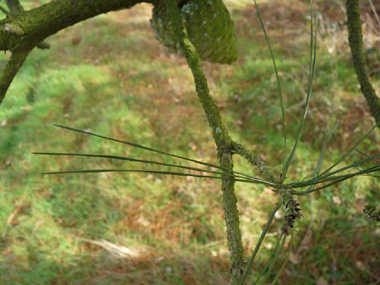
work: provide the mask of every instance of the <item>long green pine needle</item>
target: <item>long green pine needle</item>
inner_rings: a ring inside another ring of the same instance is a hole
[[[62,156],[78,156],[82,157],[99,158],[105,158],[112,159],[129,161],[134,162],[139,162],[143,163],[160,165],[162,166],[178,168],[203,172],[223,175],[233,177],[240,178],[244,178],[244,180],[247,180],[247,177],[238,175],[233,175],[235,174],[229,173],[219,172],[215,171],[192,167],[178,165],[174,164],[170,164],[153,161],[137,159],[126,157],[110,155],[90,154],[68,153],[61,153],[39,152],[33,152],[33,154],[41,155]],[[252,179],[253,182],[256,179]],[[258,179],[256,180],[260,180],[262,179]]]
[[[272,285],[275,285],[279,279],[286,266],[289,259],[290,254],[292,249],[294,233],[294,231],[293,229],[291,236],[291,240],[289,245],[289,249],[286,257],[282,266],[272,283]]]
[[[376,158],[380,157],[380,153],[376,155],[372,156],[360,161],[347,166],[330,173],[323,176],[317,176],[317,177],[310,180],[292,184],[291,185],[295,187],[304,187],[310,185],[321,183],[327,180],[330,180],[339,178],[342,176],[333,176],[333,175],[349,169],[357,167],[359,165]],[[353,175],[351,174],[347,174],[343,176]],[[362,171],[365,171],[373,168],[369,168],[365,170]]]
[[[99,173],[116,172],[137,173],[146,173],[155,174],[170,175],[179,176],[198,177],[202,178],[221,179],[225,179],[225,178],[216,176],[212,176],[202,175],[183,173],[166,171],[141,170],[133,169],[134,170],[118,169],[96,169],[92,170],[76,170],[68,171],[46,172],[41,174],[43,175],[47,175],[68,174],[89,173]],[[249,183],[255,183],[249,180],[234,179],[235,181]]]
[[[257,254],[259,250],[267,232],[269,228],[276,213],[279,209],[281,207],[281,203],[279,201],[276,206],[272,212],[263,231],[260,236],[259,240],[256,245],[255,249],[248,263],[245,271],[240,282],[240,285],[244,284],[244,281],[248,273]]]
[[[313,41],[313,20],[312,0],[311,2],[311,33],[310,48],[311,52],[310,61],[309,84],[306,99],[306,101],[301,122],[296,140],[294,146],[290,155],[285,165],[284,174],[285,178],[289,167],[289,166],[296,151],[298,144],[300,140],[305,121],[306,118],[312,91],[313,80],[315,71],[316,61],[317,39],[318,16],[318,13],[316,16],[315,30],[314,37]],[[314,42],[314,47],[313,45]]]
[[[236,173],[247,177],[252,178],[252,177],[246,174],[234,171],[232,171],[229,169],[208,163],[188,158],[173,154],[168,153],[155,149],[138,144],[126,141],[124,141],[104,136],[89,132],[73,128],[66,126],[55,124],[54,125],[54,126],[68,130],[93,136],[108,140],[113,141],[146,150],[152,152],[168,156],[181,159],[199,164],[215,168],[224,170],[225,171]]]
[[[284,155],[282,173],[283,173],[286,158],[287,154],[287,128],[285,110],[284,106],[284,102],[282,92],[281,83],[278,72],[275,60],[271,46],[268,35],[267,35],[265,27],[257,5],[256,0],[254,0],[256,11],[265,37],[272,60],[276,77],[280,101],[282,116],[283,131],[284,139]],[[284,176],[281,178],[285,178]]]
[[[313,178],[313,179],[317,176],[318,176],[323,160],[324,155],[326,148],[338,126],[340,122],[338,119],[333,129],[327,139],[326,140],[327,133],[327,129],[325,135],[320,155],[316,166],[314,171]],[[309,189],[306,191],[310,191],[314,189],[316,185],[314,184],[315,185],[311,185]]]
[[[282,232],[278,240],[277,241],[275,248],[273,249],[265,267],[264,268],[254,283],[254,285],[259,284],[261,278],[264,276],[272,262],[275,257],[275,256],[280,245],[280,240],[281,242],[283,234]]]
[[[280,247],[277,252],[276,252],[274,257],[269,267],[268,271],[264,277],[263,281],[259,284],[266,284],[266,281],[272,272],[274,268],[274,266],[277,260],[279,255],[281,252],[283,248],[287,237],[286,235],[282,235],[282,241],[280,245]]]
[[[329,172],[331,170],[341,162],[358,146],[375,130],[377,126],[375,124],[360,140],[345,153],[340,159],[331,166],[322,172],[319,176],[322,176]]]

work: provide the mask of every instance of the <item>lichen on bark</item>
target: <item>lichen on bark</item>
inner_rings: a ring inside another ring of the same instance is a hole
[[[234,184],[234,180],[229,176],[225,176],[222,182],[223,200],[223,207],[225,215],[225,219],[227,236],[227,244],[230,254],[230,264],[231,284],[240,280],[241,280],[244,269],[244,257],[243,259],[244,250],[242,244],[241,233],[239,223],[239,212],[237,206],[237,200],[235,192]],[[219,158],[221,167],[233,170],[233,165],[232,154],[227,152],[219,151]]]

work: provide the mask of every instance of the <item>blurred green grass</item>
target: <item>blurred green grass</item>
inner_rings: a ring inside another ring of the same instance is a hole
[[[119,174],[40,176],[48,170],[110,168],[114,167],[141,168],[118,161],[62,157],[58,158],[32,155],[32,151],[78,152],[121,155],[176,163],[174,159],[160,157],[118,144],[61,130],[51,125],[57,123],[149,146],[199,160],[217,163],[215,146],[201,107],[194,90],[191,74],[183,57],[170,54],[156,41],[149,25],[150,9],[149,5],[139,5],[130,10],[111,13],[88,20],[49,38],[52,48],[46,51],[34,50],[13,83],[0,109],[0,284],[90,283],[153,284],[228,284],[228,260],[219,182],[196,179],[137,174]],[[292,259],[281,279],[284,284],[313,284],[318,281],[340,284],[361,284],[379,281],[374,277],[379,267],[379,230],[368,229],[361,212],[366,202],[380,201],[379,180],[361,177],[308,197],[300,198],[304,217],[298,226]],[[252,3],[227,1],[237,28],[240,56],[238,62],[230,66],[203,63],[212,94],[233,137],[260,154],[278,172],[283,154],[280,107],[270,58]],[[333,18],[327,10],[319,42],[316,77],[313,95],[303,139],[290,168],[289,180],[302,179],[313,172],[318,157],[326,126],[332,128],[339,117],[342,123],[329,146],[323,168],[333,162],[371,127],[373,121],[358,88],[347,45],[345,28],[340,24],[333,34],[328,28],[341,20]],[[307,2],[268,1],[260,6],[272,43],[284,89],[291,145],[295,139],[302,110],[307,78],[308,47]],[[276,198],[270,189],[262,186],[237,184],[243,241],[248,256],[252,251]],[[278,237],[282,220],[278,216],[254,266],[256,276],[263,267]],[[380,134],[373,134],[359,149],[369,154],[378,153]],[[236,156],[235,169],[259,176],[258,171]],[[373,79],[375,88],[380,91],[380,82],[375,72]],[[346,163],[360,160],[360,154],[354,153]],[[26,1],[26,7],[34,7],[43,1]],[[4,67],[8,55],[2,55],[0,63]],[[332,40],[337,41],[333,51],[328,49]],[[320,3],[320,11],[324,11],[326,1]]]

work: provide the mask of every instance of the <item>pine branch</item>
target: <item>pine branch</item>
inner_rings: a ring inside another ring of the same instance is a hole
[[[21,52],[14,52],[11,57],[4,70],[2,76],[0,80],[0,105],[3,100],[10,85],[16,75],[23,64],[26,58],[29,53],[29,51],[25,51]]]
[[[231,147],[233,143],[229,135],[227,130],[223,124],[217,107],[210,94],[206,78],[201,65],[201,61],[194,46],[189,39],[181,17],[175,0],[164,0],[168,14],[172,22],[173,29],[177,36],[181,45],[182,50],[184,50],[188,64],[193,74],[197,93],[201,102],[214,138],[214,140],[218,148],[218,155],[221,167],[233,170],[232,152]],[[230,284],[238,284],[241,278],[244,266],[243,257],[244,250],[242,244],[241,234],[239,226],[239,214],[236,203],[237,203],[234,186],[234,180],[225,175],[222,182],[223,202],[227,235],[227,243],[230,254],[230,267],[231,277]]]
[[[380,126],[380,100],[375,91],[371,83],[368,73],[367,65],[366,64],[363,46],[363,38],[361,24],[359,7],[358,0],[347,0],[346,5],[347,23],[349,35],[348,39],[350,48],[357,77],[361,87],[361,91],[365,98],[369,107],[371,114],[375,119],[378,126]]]

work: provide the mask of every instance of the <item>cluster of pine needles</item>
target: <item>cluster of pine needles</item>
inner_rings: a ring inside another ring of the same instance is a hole
[[[104,136],[90,132],[60,125],[53,125],[55,126],[64,129],[128,145],[148,151],[209,167],[208,169],[204,168],[185,166],[177,164],[171,164],[149,160],[145,160],[123,156],[96,154],[74,153],[36,152],[32,154],[56,156],[77,156],[91,158],[102,158],[120,160],[132,162],[152,164],[174,168],[199,172],[199,174],[171,171],[161,171],[138,169],[106,169],[74,170],[60,171],[41,173],[46,175],[61,174],[95,173],[108,172],[134,172],[180,176],[185,176],[215,179],[234,179],[234,181],[244,183],[263,184],[268,186],[272,186],[275,190],[281,187],[291,190],[291,194],[296,195],[306,195],[319,190],[324,189],[348,179],[361,175],[369,175],[379,178],[370,174],[374,172],[380,171],[380,164],[360,170],[359,166],[371,160],[378,158],[380,154],[367,157],[357,162],[331,172],[330,171],[334,168],[360,144],[376,127],[375,126],[335,163],[318,175],[308,180],[279,185],[275,183],[240,172],[235,171],[212,164],[161,151],[153,148],[130,142]],[[315,172],[318,173],[323,157],[324,152],[327,144],[325,142]],[[341,174],[343,171],[354,169],[357,171],[351,173]],[[308,187],[308,189],[303,191],[297,191],[293,189]],[[326,182],[327,184],[315,188],[315,186]],[[331,132],[329,139],[333,136]],[[217,170],[209,170],[213,168]]]
[[[372,174],[380,170],[380,164],[370,167],[361,168],[365,163],[378,158],[380,154],[369,156],[347,166],[336,169],[339,164],[355,150],[361,153],[357,148],[378,126],[373,126],[365,135],[333,164],[321,172],[322,163],[326,148],[339,124],[339,119],[329,135],[326,130],[320,155],[311,178],[289,183],[284,183],[287,177],[287,173],[300,140],[306,117],[312,92],[313,79],[315,74],[317,42],[318,13],[313,13],[312,0],[310,7],[310,64],[308,86],[306,100],[297,136],[291,152],[287,157],[287,137],[285,111],[279,76],[269,40],[255,0],[256,9],[268,46],[272,60],[277,80],[282,114],[284,145],[284,156],[281,174],[281,183],[277,183],[222,167],[217,165],[173,154],[131,142],[116,139],[62,125],[54,125],[63,129],[131,146],[150,152],[197,164],[199,167],[193,167],[121,156],[97,154],[40,152],[36,152],[33,154],[56,156],[77,156],[89,158],[98,158],[120,160],[137,163],[142,163],[167,167],[176,170],[164,171],[137,169],[107,169],[73,170],[50,172],[42,173],[51,175],[56,174],[68,174],[114,172],[135,173],[147,173],[157,175],[168,175],[214,179],[231,179],[240,183],[246,183],[261,184],[272,187],[274,191],[290,196],[286,205],[280,200],[272,212],[247,265],[240,284],[243,284],[276,212],[282,205],[289,213],[289,205],[293,207],[293,212],[284,217],[284,224],[282,233],[272,254],[263,270],[256,280],[254,284],[263,284],[272,272],[276,260],[284,246],[286,237],[291,234],[291,240],[285,261],[274,279],[273,284],[277,282],[286,265],[292,248],[294,220],[302,216],[297,213],[300,209],[298,204],[291,195],[298,195],[303,196],[332,186],[346,180],[363,175],[380,177]],[[374,208],[368,208],[365,213],[371,221],[377,218]],[[186,171],[188,172],[179,172],[179,170]],[[313,20],[315,16],[315,24]]]

